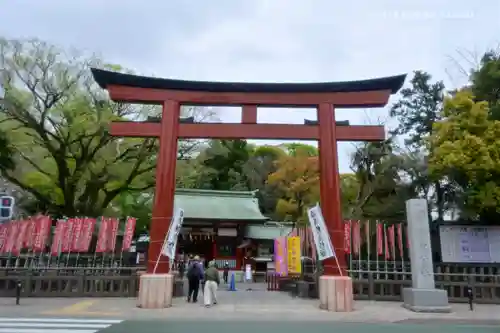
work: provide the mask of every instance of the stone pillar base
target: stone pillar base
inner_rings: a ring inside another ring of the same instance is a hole
[[[414,312],[431,313],[449,313],[452,311],[451,307],[448,302],[448,295],[446,290],[436,289],[403,288],[403,307],[409,310]]]
[[[352,278],[345,276],[321,276],[319,280],[319,288],[320,308],[324,310],[335,312],[353,312],[353,293]]]
[[[157,309],[171,307],[172,305],[172,300],[174,276],[171,274],[144,274],[140,276],[140,283],[137,307],[148,309]]]

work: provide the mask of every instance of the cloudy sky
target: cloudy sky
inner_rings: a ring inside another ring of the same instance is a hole
[[[0,35],[11,38],[38,37],[63,47],[71,47],[99,55],[108,62],[118,63],[141,74],[195,80],[289,82],[303,82],[353,80],[407,73],[420,69],[430,72],[437,79],[445,81],[449,87],[460,85],[464,80],[452,58],[466,67],[470,66],[457,51],[471,59],[488,49],[498,47],[500,33],[500,1],[490,0],[473,1],[461,0],[355,0],[345,1],[323,0],[113,0],[0,0]],[[259,122],[285,123],[302,123],[304,118],[315,119],[315,110],[264,110],[259,111]],[[394,125],[387,117],[387,109],[362,110],[338,110],[337,119],[349,119],[353,124],[386,122],[390,126]],[[341,171],[348,171],[348,152],[352,150],[352,144],[342,143],[339,150]],[[220,110],[220,116],[225,122],[238,121],[241,112],[233,109]]]

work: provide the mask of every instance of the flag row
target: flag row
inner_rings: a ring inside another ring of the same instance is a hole
[[[365,244],[368,250],[368,255],[371,248],[372,235],[373,235],[371,228],[375,227],[375,232],[376,252],[378,256],[382,256],[387,260],[394,260],[397,256],[397,252],[396,247],[399,251],[399,255],[403,257],[405,252],[403,239],[406,238],[406,248],[409,248],[410,244],[409,243],[408,234],[404,231],[404,227],[402,223],[390,225],[382,222],[375,222],[375,223],[368,221],[364,222],[351,220],[344,221],[344,253],[355,256],[359,256],[361,251],[361,246]],[[404,233],[407,237],[402,237]]]
[[[43,253],[50,244],[50,255],[57,256],[62,253],[83,253],[88,252],[90,247],[98,219],[86,217],[80,217],[56,220],[54,231],[52,233],[53,221],[50,216],[40,215],[23,220],[11,221],[0,225],[0,254],[8,254],[16,256],[20,254],[23,250],[31,251],[35,253]],[[100,217],[99,228],[95,252],[100,253],[115,251],[117,237],[120,223],[118,218]],[[132,217],[127,217],[125,223],[121,251],[126,251],[130,249],[135,230],[136,219]]]

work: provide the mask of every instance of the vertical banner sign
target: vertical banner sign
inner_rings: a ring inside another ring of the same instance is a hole
[[[293,237],[287,237],[287,247],[288,257],[287,255],[288,273],[291,274],[301,274],[301,239],[298,235]]]
[[[385,224],[383,225],[384,239],[385,257],[386,260],[389,260],[390,258],[390,256],[388,242],[387,228],[386,228]]]
[[[388,230],[389,232],[389,239],[391,256],[394,261],[396,258],[396,254],[395,235],[395,225],[391,225]]]
[[[64,238],[67,224],[65,220],[58,220],[56,224],[55,230],[51,246],[51,255],[54,256],[59,256],[61,252],[62,248],[63,238]]]
[[[5,247],[5,252],[8,253],[12,253],[12,251],[15,245],[16,239],[17,241],[17,236],[19,228],[19,222],[17,221],[13,221],[9,223],[9,224],[7,236],[7,239]]]
[[[99,253],[106,252],[107,248],[108,231],[110,228],[109,218],[103,217],[101,219],[101,225],[100,223],[98,238],[96,246],[96,250],[95,252]]]
[[[93,235],[96,222],[96,219],[92,218],[84,218],[83,225],[82,235],[80,245],[80,252],[88,252]]]
[[[136,218],[131,217],[127,217],[122,244],[122,251],[126,251],[130,249],[135,229],[136,222]]]
[[[377,253],[380,257],[383,253],[383,226],[377,220],[376,225],[376,231],[377,249]]]
[[[36,231],[33,243],[33,251],[39,252],[43,252],[45,248],[46,243],[51,231],[51,218],[48,216],[38,216],[36,226]]]
[[[107,251],[113,252],[115,251],[117,235],[119,226],[119,219],[117,218],[110,218],[108,223],[110,223],[110,237],[108,245]]]
[[[31,249],[36,231],[36,217],[33,217],[28,220],[27,221],[27,228],[26,232],[24,236],[22,247],[24,248]]]
[[[0,254],[2,254],[6,253],[5,250],[8,234],[8,227],[9,227],[8,223],[4,224],[0,224]]]
[[[402,229],[402,225],[401,223],[397,225],[398,243],[399,251],[402,259],[404,257],[403,240]]]
[[[82,237],[83,223],[83,218],[75,218],[74,221],[73,233],[72,237],[71,246],[71,252],[80,252],[80,242]]]
[[[274,245],[274,249],[275,257],[274,255],[275,265],[275,269],[276,273],[280,276],[286,276],[288,272],[287,263],[286,250],[287,244],[287,240],[285,236],[283,236],[275,239]]]
[[[359,255],[361,246],[361,236],[360,225],[360,221],[355,221],[353,224],[352,238],[353,240],[353,253],[357,256]]]
[[[371,240],[370,229],[370,221],[366,221],[365,226],[365,232],[367,247],[368,256],[368,260],[369,260],[371,248],[371,243],[370,238]]]
[[[75,218],[71,218],[66,221],[64,229],[64,237],[62,241],[61,252],[65,253],[69,253],[71,250],[71,248],[75,224]]]
[[[350,220],[348,221],[344,221],[344,250],[345,254],[351,254],[351,222]]]
[[[314,239],[318,256],[318,260],[323,260],[328,258],[335,257],[335,252],[332,245],[321,210],[320,206],[318,204],[314,207],[308,209],[308,217],[312,232],[313,232]]]
[[[25,238],[25,234],[26,235],[29,222],[28,220],[22,220],[24,221],[19,221],[19,226],[18,235],[13,247],[12,251],[11,251],[13,255],[19,255],[21,251],[23,248],[23,242]]]
[[[183,222],[184,216],[184,210],[180,208],[176,210],[176,211],[164,241],[161,252],[165,256],[166,256],[172,260],[175,259],[175,255],[178,236],[181,230]]]

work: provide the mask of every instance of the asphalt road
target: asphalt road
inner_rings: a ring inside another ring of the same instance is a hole
[[[113,325],[100,331],[100,333],[178,333],[194,332],[213,333],[229,332],[238,333],[305,333],[328,333],[337,332],[360,333],[421,333],[425,332],[454,333],[469,333],[473,331],[476,333],[482,333],[499,332],[498,326],[458,325],[452,325],[439,323],[435,324],[420,324],[410,323],[388,324],[358,323],[323,322],[304,321],[300,322],[268,321],[263,322],[251,321],[211,321],[197,320],[195,315],[191,320],[187,321],[173,320],[151,320],[125,321],[119,324]]]

